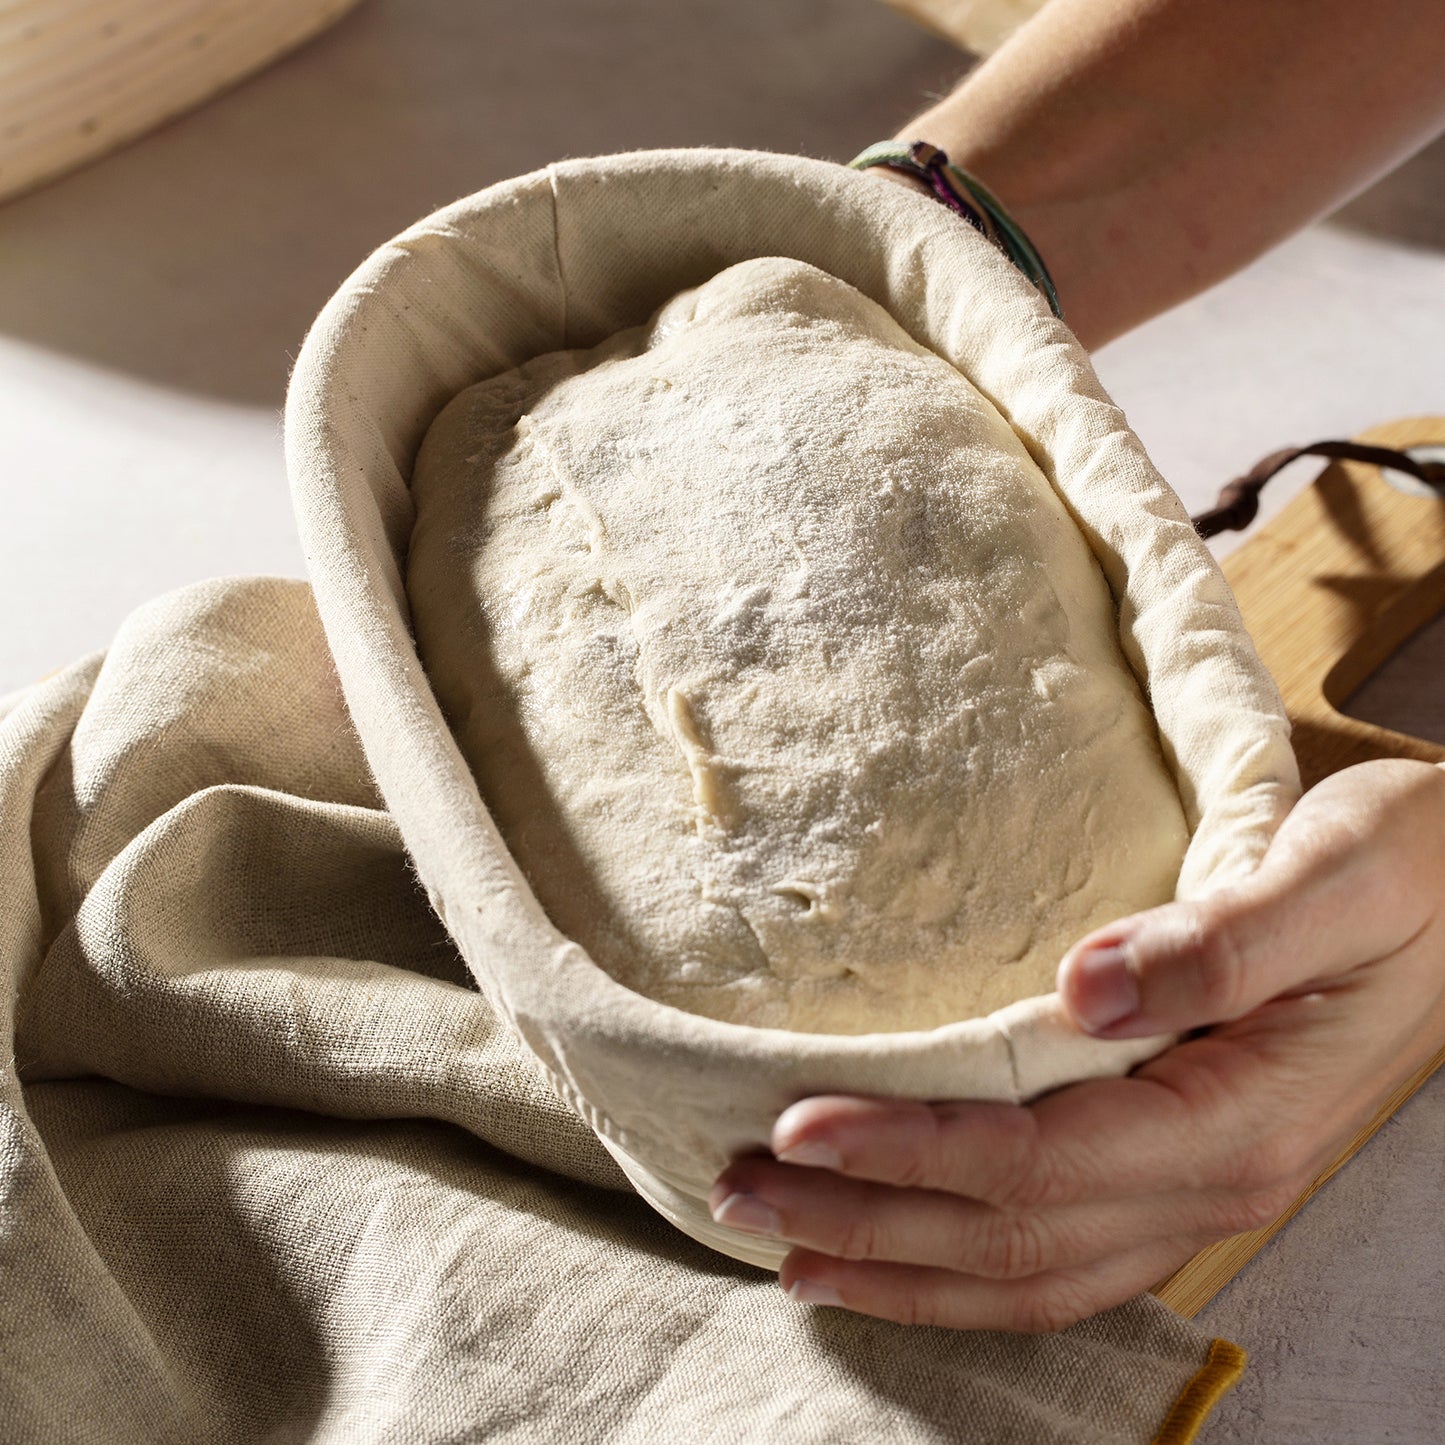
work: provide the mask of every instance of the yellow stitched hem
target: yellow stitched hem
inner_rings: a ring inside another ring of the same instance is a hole
[[[1200,1429],[1217,1403],[1243,1374],[1248,1356],[1240,1347],[1224,1339],[1218,1338],[1211,1341],[1206,1361],[1185,1386],[1152,1441],[1152,1445],[1192,1445]]]

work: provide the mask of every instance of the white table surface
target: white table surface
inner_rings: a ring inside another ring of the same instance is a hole
[[[369,0],[331,33],[215,101],[109,158],[0,208],[0,611],[0,694],[100,646],[131,607],[172,586],[215,574],[303,571],[289,511],[278,421],[288,367],[308,324],[335,286],[376,245],[436,205],[553,159],[659,145],[731,144],[844,159],[896,127],[962,71],[963,57],[872,0],[698,0],[681,7],[636,0]],[[1308,230],[1230,281],[1100,352],[1098,369],[1164,472],[1194,509],[1264,452],[1404,415],[1445,411],[1445,144],[1435,145],[1328,222]],[[1252,1351],[1253,1367],[1206,1431],[1208,1441],[1329,1442],[1440,1441],[1445,1400],[1445,1078],[1415,1099],[1205,1312],[1201,1322]],[[1440,675],[1445,633],[1439,627],[1370,692],[1372,715],[1425,729],[1444,712],[1421,678]],[[1303,462],[1277,484],[1268,512],[1312,475]]]

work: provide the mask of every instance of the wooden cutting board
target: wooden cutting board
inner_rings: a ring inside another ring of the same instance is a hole
[[[1222,565],[1262,658],[1279,685],[1294,726],[1294,743],[1306,787],[1348,765],[1376,758],[1404,757],[1433,762],[1445,761],[1445,747],[1349,717],[1339,710],[1348,697],[1418,629],[1445,610],[1445,498],[1408,494],[1385,481],[1377,466],[1336,461],[1227,559]],[[1210,1245],[1152,1291],[1185,1317],[1195,1315],[1445,1061],[1444,1049],[1397,1089],[1336,1159],[1272,1225]],[[1396,448],[1445,447],[1445,417],[1422,417],[1387,423],[1361,434],[1356,440]]]

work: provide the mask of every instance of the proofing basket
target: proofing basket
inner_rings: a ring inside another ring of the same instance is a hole
[[[929,1031],[844,1037],[755,1028],[698,1017],[648,999],[615,982],[548,922],[496,830],[433,695],[410,636],[403,576],[413,514],[407,479],[424,432],[459,390],[550,350],[591,346],[620,329],[641,324],[665,299],[748,257],[788,256],[831,272],[886,308],[910,335],[964,372],[1013,427],[1088,539],[1117,599],[1122,649],[1149,697],[1192,832],[1179,892],[1194,896],[1252,870],[1299,789],[1281,700],[1254,652],[1222,576],[1067,329],[1012,266],[952,212],[886,180],[824,161],[738,150],[675,149],[566,161],[491,187],[438,211],[377,250],[332,297],[308,336],[293,375],[286,416],[287,464],[317,602],[363,748],[429,895],[488,999],[653,1205],[694,1237],[732,1256],[776,1268],[786,1247],[716,1226],[704,1202],[714,1176],[735,1153],[766,1147],[773,1119],[792,1101],[822,1091],[1024,1102],[1071,1080],[1122,1074],[1169,1041],[1101,1042],[1077,1033],[1053,994]]]

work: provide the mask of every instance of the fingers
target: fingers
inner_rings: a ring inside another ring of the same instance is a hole
[[[989,1251],[1025,1251],[1027,1242],[1000,1243],[988,1212],[1025,1217],[1090,1205],[1123,1210],[1135,1199],[1162,1200],[1182,1191],[1220,1212],[1167,1217],[1163,1227],[1176,1231],[1257,1228],[1256,1214],[1281,1210],[1307,1186],[1399,1077],[1434,1048],[1445,1021],[1440,1007],[1400,1009],[1392,975],[1368,983],[1276,1001],[1246,1018],[1174,1047],[1125,1078],[1082,1082],[1026,1106],[817,1095],[789,1107],[774,1125],[771,1144],[778,1162],[794,1165],[789,1181],[817,1180],[808,1201],[831,1218],[829,1192],[854,1181],[927,1196],[952,1195],[972,1207],[964,1213],[932,1210],[939,1248],[978,1249],[963,1261],[971,1271],[987,1272]],[[867,1240],[832,1224],[802,1227],[790,1216],[782,1237],[857,1253]],[[913,1246],[887,1218],[876,1223],[874,1250],[914,1260]],[[736,1161],[719,1181],[731,1191],[760,1162]],[[1068,1251],[1040,1255],[1049,1265],[1086,1258],[1088,1250],[1075,1240]],[[1034,1243],[1059,1250],[1061,1221],[1051,1221]],[[1096,1217],[1082,1212],[1075,1219],[1090,1240],[1098,1239]],[[840,1195],[838,1203],[863,1205],[864,1195]],[[775,1205],[798,1208],[790,1196]]]
[[[1208,1188],[1215,1161],[1237,1149],[1242,1139],[1268,1137],[1273,1127],[1245,1101],[1265,1065],[1255,1054],[1221,1040],[1199,1039],[1175,1048],[1167,1073],[1086,1082],[1048,1096],[1029,1106],[967,1102],[927,1104],[902,1100],[817,1096],[789,1107],[774,1124],[771,1150],[782,1162],[821,1165],[858,1179],[959,1195],[1005,1209],[1030,1210],[1091,1199],[1108,1200],[1178,1188]]]
[[[1269,1091],[1257,1088],[1260,1063],[1251,1049],[1208,1034],[1145,1066],[1158,1076],[1079,1084],[1027,1106],[819,1097],[797,1103],[779,1118],[772,1141],[781,1159],[806,1159],[811,1167],[759,1157],[736,1161],[720,1178],[711,1200],[722,1222],[797,1244],[779,1277],[797,1298],[904,1322],[1033,1331],[1061,1328],[1146,1289],[1209,1242],[1269,1223],[1288,1207],[1325,1160],[1291,1114],[1272,1120]],[[1233,1089],[1242,1079],[1244,1096],[1263,1096],[1267,1115],[1254,1120]],[[1262,1051],[1278,1068],[1278,1051]]]
[[[1082,1268],[1051,1271],[1018,1281],[978,1278],[943,1269],[844,1260],[807,1250],[795,1250],[786,1257],[779,1280],[799,1302],[837,1306],[899,1323],[1036,1333],[1062,1330],[1102,1310],[1113,1307],[1147,1289],[1192,1257],[1208,1241],[1183,1238],[1158,1241]]]
[[[754,1157],[731,1167],[711,1195],[714,1217],[722,1224],[781,1239],[836,1258],[929,1266],[992,1280],[1018,1280],[1042,1273],[1080,1267],[1140,1248],[1154,1240],[1206,1236],[1217,1239],[1272,1222],[1295,1198],[1294,1192],[1176,1191],[1166,1195],[1080,1204],[1031,1212],[1013,1211],[934,1191],[911,1190],[837,1177],[822,1179],[818,1172]]]
[[[1246,880],[1198,901],[1171,904],[1109,924],[1081,941],[1061,962],[1057,986],[1071,1014],[1084,1030],[1104,1038],[1143,1037],[1235,1020],[1281,993],[1330,985],[1340,974],[1392,955],[1430,923],[1439,889],[1422,884],[1422,868],[1438,869],[1438,849],[1445,840],[1445,774],[1427,765],[1399,761],[1364,765],[1330,777],[1304,798],[1282,826],[1259,869]]]

